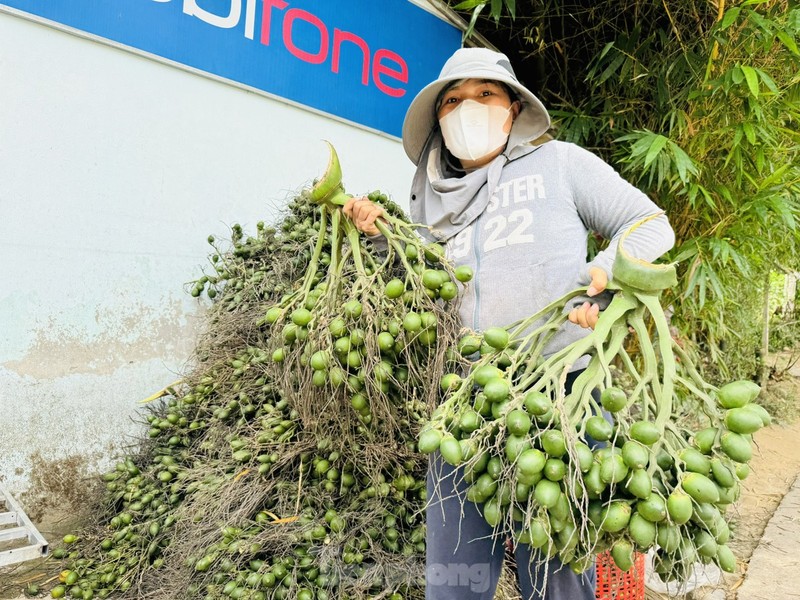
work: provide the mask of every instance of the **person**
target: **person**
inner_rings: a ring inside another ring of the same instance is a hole
[[[550,129],[550,117],[540,100],[518,81],[507,56],[487,48],[458,49],[445,63],[438,78],[423,88],[411,102],[402,127],[403,148],[417,168],[411,186],[410,213],[412,221],[426,225],[419,234],[431,241],[444,242],[448,258],[456,265],[470,265],[475,275],[461,298],[460,313],[463,325],[478,330],[508,324],[533,314],[567,292],[586,284],[588,296],[570,309],[569,318],[547,349],[550,353],[588,334],[597,322],[619,238],[635,222],[662,211],[646,195],[620,177],[611,166],[592,153],[573,144],[554,140],[537,143]],[[433,600],[492,599],[502,568],[504,547],[482,516],[479,505],[465,500],[466,486],[459,469],[448,466],[438,455],[432,455],[428,475],[426,599]],[[553,558],[545,568],[533,568],[542,560],[524,543],[515,547],[519,586],[524,598],[548,600],[595,600],[595,569],[577,575]],[[663,214],[638,227],[625,239],[626,252],[652,262],[674,245],[674,233]],[[366,198],[352,198],[342,210],[367,236],[380,236],[375,223],[384,211]],[[588,232],[597,232],[609,241],[608,247],[587,262]],[[587,363],[578,362],[567,379],[567,389]]]

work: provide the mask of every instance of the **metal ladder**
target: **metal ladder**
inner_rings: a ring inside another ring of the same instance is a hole
[[[33,524],[17,502],[0,483],[0,567],[6,566],[30,560],[47,556],[49,550],[48,543]]]

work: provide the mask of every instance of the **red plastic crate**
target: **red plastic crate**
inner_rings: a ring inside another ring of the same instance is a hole
[[[615,564],[610,554],[606,552],[598,556],[596,566],[597,581],[596,596],[597,600],[645,600],[645,554],[636,553],[633,566],[626,572],[621,571]]]

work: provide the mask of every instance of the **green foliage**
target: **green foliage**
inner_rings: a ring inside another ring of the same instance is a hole
[[[770,273],[769,309],[770,319],[770,352],[778,352],[786,348],[800,348],[800,308],[798,304],[797,289],[794,297],[787,297],[787,279],[794,276],[793,274],[779,273]]]
[[[664,3],[641,3],[631,0],[569,1],[517,2],[514,22],[500,2],[473,2],[473,11],[486,7],[488,16],[476,18],[477,29],[515,60],[520,78],[545,100],[556,123],[554,135],[598,152],[665,209],[676,232],[676,246],[667,259],[678,262],[681,289],[665,300],[675,308],[674,324],[712,359],[707,370],[719,372],[720,378],[754,375],[763,324],[763,296],[769,270],[800,265],[800,51],[796,41],[800,32],[800,10],[783,1],[749,0],[718,4],[695,0]]]
[[[800,345],[800,314],[795,314],[777,317],[771,322],[772,333],[770,337],[770,341],[769,352],[780,352],[787,348],[796,350]]]

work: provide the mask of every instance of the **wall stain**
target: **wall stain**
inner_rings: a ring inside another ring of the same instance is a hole
[[[33,343],[24,357],[19,360],[4,362],[1,366],[21,376],[28,376],[39,380],[52,379],[78,374],[108,375],[124,365],[154,359],[173,361],[177,358],[189,358],[195,345],[202,319],[199,313],[187,313],[183,302],[176,300],[165,306],[123,305],[112,308],[97,309],[94,317],[102,332],[97,336],[73,327],[68,327],[58,322],[56,317],[51,317],[49,323],[37,329]]]

